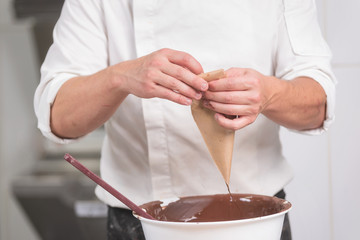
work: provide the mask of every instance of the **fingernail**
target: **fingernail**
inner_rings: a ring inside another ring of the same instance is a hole
[[[193,100],[187,98],[186,97],[185,102],[187,105],[191,105],[192,101]]]
[[[215,115],[215,119],[218,120],[219,118],[219,114],[217,112]]]
[[[200,93],[196,93],[195,97],[198,101],[199,100],[202,98],[202,94]]]
[[[204,82],[203,84],[202,82],[201,89],[202,90],[204,91],[207,90],[208,86],[208,83]]]

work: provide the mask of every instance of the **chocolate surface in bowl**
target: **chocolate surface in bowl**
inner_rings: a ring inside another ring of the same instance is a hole
[[[142,208],[156,219],[161,221],[180,222],[208,222],[225,221],[247,219],[266,216],[282,212],[287,210],[292,206],[288,201],[274,197],[249,194],[232,194],[231,196],[228,194],[219,194],[217,195],[193,196],[187,197],[183,197],[176,201],[170,203],[166,206],[160,201],[149,202],[140,206]]]

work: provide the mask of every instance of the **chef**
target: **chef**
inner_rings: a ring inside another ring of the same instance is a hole
[[[106,132],[101,154],[101,177],[137,204],[170,197],[223,193],[227,190],[221,175],[214,164],[198,129],[192,117],[189,105],[195,100],[203,99],[204,106],[215,111],[214,118],[221,127],[236,130],[230,184],[233,192],[284,196],[283,189],[293,176],[290,166],[282,154],[279,133],[280,125],[304,134],[318,135],[327,130],[334,118],[335,80],[330,66],[331,54],[318,26],[314,0],[252,0],[238,1],[196,0],[157,0],[66,0],[53,34],[54,41],[41,68],[41,81],[36,91],[34,103],[39,127],[44,136],[58,143],[66,144],[77,140],[104,124]],[[143,239],[140,223],[124,205],[101,188],[96,188],[96,196],[109,206],[108,229],[108,239]],[[208,83],[197,75],[203,72],[221,69],[225,69],[226,77]],[[282,239],[291,239],[289,228],[285,229]]]

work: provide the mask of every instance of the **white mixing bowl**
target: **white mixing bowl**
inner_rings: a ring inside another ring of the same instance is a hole
[[[291,209],[291,204],[285,200],[280,200],[276,197],[262,196],[267,201],[274,201],[279,207],[279,212],[269,215],[252,218],[238,220],[209,222],[174,222],[154,220],[147,219],[134,214],[141,222],[145,234],[146,240],[279,240],[280,238],[285,214]],[[177,199],[167,199],[162,201],[161,207],[165,208],[169,203],[179,200]],[[252,196],[261,196],[257,195],[244,194],[249,200]]]

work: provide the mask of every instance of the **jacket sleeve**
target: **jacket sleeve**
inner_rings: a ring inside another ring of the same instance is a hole
[[[38,119],[38,127],[44,136],[57,143],[67,143],[73,141],[68,139],[60,139],[51,132],[50,123],[50,110],[59,89],[66,81],[74,77],[82,75],[88,75],[103,69],[108,66],[107,42],[102,11],[100,3],[100,0],[67,0],[64,4],[61,15],[53,31],[53,43],[48,52],[44,62],[41,68],[41,80],[35,92],[34,103],[35,112]]]
[[[326,111],[326,118],[321,128],[299,132],[304,134],[317,135],[329,129],[330,124],[334,121],[335,95],[335,90],[336,80],[331,68],[331,52],[322,35],[317,19],[316,7],[313,0],[283,0],[284,5],[283,14],[279,23],[279,27],[278,38],[275,57],[275,73],[276,77],[287,80],[291,80],[298,77],[308,77],[313,79],[319,83],[323,88],[327,96]]]

